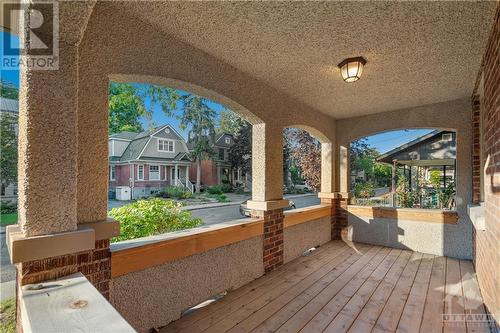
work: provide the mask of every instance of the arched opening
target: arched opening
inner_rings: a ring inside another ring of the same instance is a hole
[[[379,206],[400,208],[455,209],[456,179],[456,154],[457,148],[456,133],[450,130],[434,129],[403,129],[399,130],[387,131],[367,136],[351,141],[350,145],[349,174],[349,189],[353,195],[350,203],[365,206]]]
[[[180,81],[161,78],[130,75],[111,75],[108,98],[109,128],[108,148],[109,158],[108,198],[108,214],[121,222],[122,236],[114,240],[123,240],[194,227],[204,224],[227,222],[245,217],[241,204],[252,197],[252,125],[261,123],[260,119],[235,102],[203,88]],[[157,210],[159,214],[170,214],[170,220],[163,219],[158,216],[145,218],[140,210]],[[136,226],[128,229],[124,223]]]
[[[331,164],[331,156],[325,157],[322,151],[322,145],[331,145],[330,140],[321,132],[309,126],[298,125],[294,125],[283,128],[283,190],[286,198],[290,200],[290,209],[301,208],[320,204],[320,200],[317,195],[324,186],[323,174],[327,172],[322,169],[322,159],[329,159]]]

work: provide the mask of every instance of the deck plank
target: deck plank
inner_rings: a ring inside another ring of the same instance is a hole
[[[206,333],[215,332],[226,332],[237,325],[240,326],[240,323],[249,317],[255,314],[268,305],[276,301],[286,295],[291,298],[294,297],[317,280],[323,277],[349,258],[348,254],[346,252],[338,253],[338,254],[335,258],[311,274],[306,276],[296,284],[292,285],[281,293],[275,290],[271,293],[260,297],[247,304],[229,315],[205,331]],[[352,250],[352,254],[356,253]]]
[[[398,325],[396,333],[418,333],[423,314],[424,307],[431,275],[434,255],[424,254],[409,295]]]
[[[381,332],[415,333],[452,332],[483,333],[490,332],[487,323],[480,321],[486,312],[472,263],[468,261],[373,245],[332,241],[306,257],[300,257],[272,272],[236,290],[230,292],[219,301],[200,309],[161,329],[161,332],[253,333],[290,332],[296,333],[333,332],[338,333]],[[451,317],[447,314],[459,314],[455,321],[442,321]]]
[[[276,331],[280,333],[289,332],[298,332],[307,324],[309,320],[321,310],[325,304],[326,304],[367,265],[368,265],[373,258],[383,249],[379,247],[375,247],[364,255],[361,259],[353,265],[337,279],[319,294],[305,306],[293,316],[282,326]]]
[[[240,304],[242,299],[249,301],[261,295],[285,278],[314,265],[315,263],[327,260],[339,250],[347,247],[347,245],[339,242],[332,242],[326,244],[318,249],[313,255],[300,257],[291,262],[285,266],[282,266],[278,269],[255,280],[236,290],[229,292],[225,297],[209,306],[197,310],[192,313],[181,318],[162,329],[162,333],[166,333],[181,332],[200,321],[204,320],[221,313],[228,313],[233,308],[242,305],[235,305],[236,303]]]
[[[352,296],[341,310],[339,314],[334,318],[323,332],[346,332],[352,323],[378,286],[385,277],[397,260],[403,251],[399,249],[393,249],[386,258],[366,280],[356,292]],[[344,294],[345,297],[349,297],[349,294]],[[341,301],[337,303],[341,306]],[[327,307],[324,308],[329,311]]]
[[[349,268],[349,267],[362,258],[362,253],[358,253],[354,256],[353,256],[338,266],[336,272],[332,271],[332,275],[325,279],[317,282],[304,292],[283,307],[277,312],[257,326],[252,332],[257,333],[267,333],[274,332],[284,323],[327,287]]]
[[[484,304],[477,280],[473,265],[470,260],[460,260],[459,262],[460,266],[461,278],[466,314],[468,314],[466,324],[468,333],[486,333],[490,332],[488,324],[480,319],[476,321],[479,318],[486,318],[486,313]]]
[[[397,283],[402,273],[409,261],[412,255],[413,251],[404,250],[397,262],[393,266],[386,276],[386,278],[382,281],[357,317],[352,325],[349,329],[348,333],[370,332],[375,324],[386,302],[390,296],[393,289]]]
[[[452,258],[447,258],[446,273],[446,278],[445,293],[446,291],[444,306],[444,314],[449,315],[464,315],[465,306],[463,296],[461,278],[459,260]],[[456,321],[452,320],[450,321],[445,321],[443,331],[445,333],[466,333],[466,326],[464,321]]]
[[[420,327],[420,332],[425,333],[430,332],[428,333],[442,332],[443,321],[442,320],[442,315],[444,307],[444,288],[446,281],[446,257],[438,257],[433,259],[433,263],[430,280],[425,303],[423,315]]]
[[[414,281],[414,279],[421,261],[422,253],[414,252],[409,263],[403,272],[397,284],[388,300],[373,329],[372,332],[378,333],[393,332],[396,330],[398,323],[409,293]]]
[[[278,317],[275,312],[279,311],[288,304],[288,303],[297,299],[303,294],[310,295],[314,295],[318,293],[339,276],[351,265],[362,256],[355,248],[350,248],[349,250],[342,254],[342,257],[337,257],[335,265],[329,272],[318,279],[309,278],[302,281],[297,285],[281,295],[279,297],[263,307],[239,323],[227,332],[233,333],[240,332],[249,332],[261,324],[270,317],[274,318]]]
[[[192,333],[201,332],[205,332],[222,320],[230,316],[234,312],[239,310],[242,308],[250,308],[249,304],[256,300],[266,297],[272,299],[278,296],[285,291],[320,268],[327,263],[332,260],[333,253],[319,261],[315,261],[306,265],[297,271],[288,272],[283,276],[278,279],[279,283],[273,283],[252,293],[252,297],[246,297],[240,298],[207,317],[204,318],[196,322],[192,325],[181,331]]]

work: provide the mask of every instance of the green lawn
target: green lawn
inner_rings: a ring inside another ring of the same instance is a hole
[[[18,219],[18,215],[17,213],[14,213],[10,214],[1,214],[0,217],[0,225],[5,226],[5,225],[16,224]]]

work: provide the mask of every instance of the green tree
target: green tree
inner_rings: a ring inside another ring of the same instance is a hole
[[[136,87],[127,83],[118,83],[112,82],[109,86],[108,104],[109,116],[109,134],[112,134],[124,131],[137,132],[144,131],[140,121],[141,117],[151,118],[144,105],[144,98]]]
[[[124,131],[139,132],[144,130],[141,122],[141,118],[148,120],[151,127],[155,126],[151,122],[154,107],[159,105],[167,115],[171,115],[176,106],[176,104],[180,97],[176,90],[170,88],[154,85],[146,85],[112,82],[109,87],[108,103],[109,113],[109,133],[112,134]],[[149,108],[145,108],[145,100],[149,100]]]
[[[18,95],[19,93],[18,88],[11,83],[7,82],[3,80],[0,80],[0,97],[11,99],[18,99]]]
[[[212,159],[215,154],[213,147],[215,132],[215,120],[216,112],[208,106],[207,100],[199,96],[188,94],[180,97],[181,102],[180,110],[181,114],[179,118],[181,122],[179,126],[183,129],[190,128],[188,135],[188,140],[193,146],[191,155],[195,160],[197,168],[196,185],[196,192],[200,193],[201,171],[201,161],[204,159]]]
[[[235,137],[237,137],[244,126],[248,123],[242,118],[233,112],[227,109],[222,110],[219,115],[219,120],[216,131],[218,135],[219,134],[226,133],[231,134]]]
[[[18,158],[17,139],[16,131],[17,125],[17,118],[13,115],[6,113],[2,113],[0,116],[0,169],[1,185],[3,189],[17,180],[17,162]]]
[[[251,172],[252,140],[252,125],[245,121],[238,134],[234,138],[234,144],[230,148],[228,154],[228,159],[231,164],[231,168],[236,169],[241,168],[245,172]]]

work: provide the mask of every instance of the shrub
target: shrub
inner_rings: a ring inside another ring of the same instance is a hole
[[[17,211],[17,205],[16,203],[6,202],[0,202],[0,213],[3,214],[9,214],[16,213]]]
[[[165,189],[165,191],[161,191],[166,193],[161,197],[173,198],[178,199],[185,199],[192,198],[193,194],[188,190],[182,187],[181,187],[170,186]]]
[[[215,185],[217,186],[209,186],[206,191],[208,192],[208,194],[214,195],[218,195],[223,194],[223,192],[220,185]]]
[[[231,184],[227,183],[224,183],[220,185],[220,188],[223,193],[229,193],[233,192],[233,188]]]
[[[112,239],[112,242],[138,238],[162,233],[192,228],[203,224],[202,220],[197,218],[193,218],[190,212],[181,209],[182,204],[171,200],[166,200],[155,198],[147,200],[140,200],[118,208],[113,208],[109,213],[110,216],[120,222],[121,232],[119,236]]]

